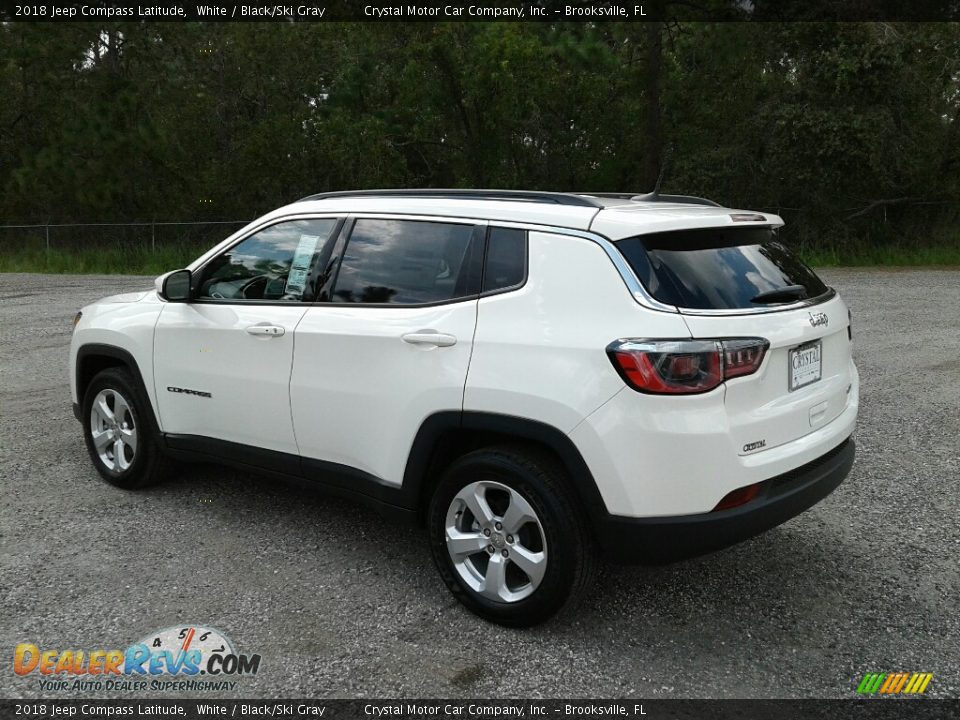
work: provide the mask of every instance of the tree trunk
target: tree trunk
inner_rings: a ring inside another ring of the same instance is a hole
[[[646,117],[646,131],[643,145],[642,190],[652,191],[660,174],[663,151],[661,95],[663,58],[663,21],[646,22],[647,58],[645,84],[645,90],[647,110]],[[663,2],[655,4],[654,17],[662,17]]]

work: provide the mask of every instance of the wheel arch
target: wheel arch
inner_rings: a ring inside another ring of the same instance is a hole
[[[404,473],[403,486],[406,499],[416,510],[421,521],[425,515],[433,491],[443,471],[454,459],[470,451],[496,444],[520,442],[547,451],[558,460],[566,471],[575,492],[592,523],[600,520],[608,513],[594,478],[582,456],[571,439],[563,432],[549,424],[523,417],[476,411],[450,411],[433,414],[423,422],[413,442]]]
[[[78,402],[73,410],[80,420],[80,411],[87,388],[92,380],[99,372],[112,367],[121,367],[129,370],[138,384],[145,400],[150,409],[153,428],[159,428],[156,411],[153,406],[139,367],[134,357],[129,351],[115,346],[98,343],[90,343],[78,347],[76,357],[75,378]]]

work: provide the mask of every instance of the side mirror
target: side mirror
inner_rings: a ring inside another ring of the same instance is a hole
[[[162,277],[162,282],[159,294],[161,298],[169,302],[188,302],[191,298],[191,286],[192,278],[191,271],[187,269],[183,269],[169,273]]]

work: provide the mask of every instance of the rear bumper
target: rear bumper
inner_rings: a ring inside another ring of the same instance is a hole
[[[690,515],[637,518],[608,515],[601,521],[598,533],[601,547],[610,561],[627,564],[642,563],[661,564],[696,556],[721,549],[761,533],[783,523],[814,505],[833,491],[849,473],[855,458],[855,442],[849,437],[825,455],[803,466],[763,482],[758,497],[743,506],[723,511]]]

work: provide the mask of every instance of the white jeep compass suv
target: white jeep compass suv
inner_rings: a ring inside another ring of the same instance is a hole
[[[239,231],[183,269],[159,277],[153,291],[111,297],[81,309],[72,338],[70,380],[74,404],[94,466],[109,483],[132,490],[155,482],[167,460],[219,460],[247,470],[297,479],[371,504],[386,513],[425,524],[439,574],[456,597],[480,616],[508,625],[530,625],[550,617],[588,586],[597,550],[617,562],[666,562],[721,548],[783,523],[831,493],[853,464],[859,378],[851,356],[850,317],[842,299],[778,241],[779,216],[729,209],[692,197],[469,190],[387,190],[319,194],[271,212]]]

